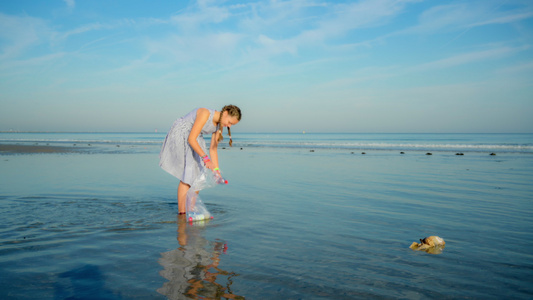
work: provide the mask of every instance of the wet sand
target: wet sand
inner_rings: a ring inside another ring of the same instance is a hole
[[[70,146],[60,146],[38,145],[33,145],[11,144],[0,144],[0,154],[27,154],[50,153],[68,153],[78,152],[82,149]]]

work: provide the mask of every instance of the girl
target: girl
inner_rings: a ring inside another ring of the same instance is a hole
[[[238,123],[241,118],[241,110],[236,106],[232,105],[228,105],[223,107],[220,112],[215,110],[204,108],[199,108],[194,110],[185,116],[175,121],[167,135],[162,147],[160,154],[160,166],[166,171],[180,180],[177,193],[179,214],[181,215],[186,213],[186,195],[191,185],[201,172],[204,166],[216,172],[220,172],[219,167],[217,149],[218,143],[223,139],[222,132],[223,127],[227,127],[230,140],[228,145],[232,146],[230,127]],[[206,149],[206,144],[203,138],[204,134],[212,134],[208,156]]]

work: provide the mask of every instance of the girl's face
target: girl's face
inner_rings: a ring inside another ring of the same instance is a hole
[[[232,116],[229,115],[227,111],[224,111],[221,118],[221,126],[230,128],[231,126],[236,125],[239,121],[236,117]]]

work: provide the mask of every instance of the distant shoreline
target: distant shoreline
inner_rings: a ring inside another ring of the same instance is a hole
[[[69,153],[80,152],[81,148],[76,148],[69,146],[60,146],[38,145],[31,145],[9,144],[0,144],[0,154],[4,155],[5,154],[26,154],[49,153]]]
[[[66,134],[64,133],[81,134],[112,134],[116,133],[127,134],[129,133],[133,134],[137,134],[141,133],[146,134],[152,133],[156,134],[158,133],[162,133],[164,132],[144,131],[10,131],[0,130],[0,133],[43,133],[47,134],[54,133]]]

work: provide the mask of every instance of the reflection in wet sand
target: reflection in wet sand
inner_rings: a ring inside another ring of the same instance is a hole
[[[191,225],[186,222],[185,216],[181,215],[177,219],[178,229],[178,242],[180,247],[174,250],[162,253],[159,262],[164,268],[159,274],[169,281],[156,291],[170,299],[245,299],[244,297],[232,294],[231,287],[234,277],[239,276],[233,272],[224,271],[218,267],[220,262],[220,254],[226,253],[227,247],[225,243],[221,241],[212,242],[205,239],[202,234],[205,224],[201,224],[197,222]]]

